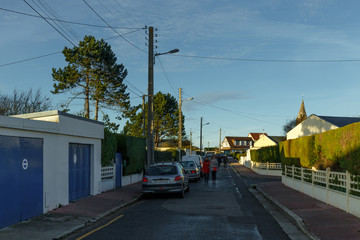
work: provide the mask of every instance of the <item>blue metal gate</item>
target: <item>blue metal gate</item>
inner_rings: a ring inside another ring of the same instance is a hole
[[[122,173],[122,154],[120,153],[116,153],[115,157],[116,169],[115,174],[116,174],[115,178],[116,182],[115,184],[116,188],[121,187]]]
[[[70,143],[69,146],[69,200],[70,202],[90,195],[90,153],[91,147],[90,145]]]
[[[0,198],[0,228],[9,225],[25,220],[43,213],[43,139],[27,138],[7,136],[0,136],[0,188],[2,192],[2,196]]]

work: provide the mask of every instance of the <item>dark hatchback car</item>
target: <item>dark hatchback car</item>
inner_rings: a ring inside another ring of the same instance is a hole
[[[150,194],[157,193],[177,193],[180,197],[184,198],[184,191],[189,192],[189,180],[187,171],[180,164],[176,162],[172,162],[168,163],[156,163],[151,165],[143,178],[142,185],[142,190],[145,198]]]

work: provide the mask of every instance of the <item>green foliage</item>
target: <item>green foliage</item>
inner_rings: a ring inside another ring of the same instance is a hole
[[[146,160],[146,141],[144,138],[140,138],[129,136],[122,134],[116,134],[117,141],[118,143],[117,152],[122,153],[123,161],[123,171],[124,175],[128,175],[141,172],[144,168]]]
[[[246,156],[246,153],[243,153],[235,152],[230,155],[232,155],[234,159],[241,160],[239,159],[243,156]]]
[[[287,121],[283,127],[283,134],[285,135],[296,126],[296,118],[295,118],[291,120],[287,120]]]
[[[82,96],[85,100],[84,110],[86,118],[90,118],[90,101],[94,102],[95,108],[95,121],[98,117],[98,110],[102,107],[108,107],[120,109],[122,111],[128,110],[130,106],[129,98],[129,94],[125,92],[127,86],[122,83],[127,75],[127,71],[122,64],[116,64],[117,59],[112,51],[110,46],[103,39],[97,40],[92,36],[85,36],[83,41],[80,41],[78,46],[71,48],[65,47],[63,51],[65,61],[69,64],[63,68],[56,69],[52,68],[52,75],[54,83],[54,87],[53,94],[57,94],[72,91],[73,96],[64,106],[65,109],[72,100]]]
[[[277,146],[268,146],[270,147],[265,147],[255,150],[254,149],[250,150],[251,160],[255,162],[260,162],[267,163],[265,162],[273,163],[277,163],[281,162],[279,151],[279,147]]]
[[[114,161],[115,155],[117,148],[117,142],[116,135],[108,130],[106,129],[104,129],[104,139],[100,142],[102,142],[101,161],[102,167],[111,165]]]
[[[173,159],[173,153],[170,151],[154,151],[154,161],[157,162],[169,162],[173,161],[174,157]]]
[[[170,94],[165,94],[158,92],[154,97],[154,143],[157,148],[159,143],[166,139],[178,139],[179,123],[179,113],[178,104],[176,98]],[[144,116],[141,105],[137,105],[139,106],[134,107],[129,115],[129,119],[124,127],[124,133],[132,136],[141,137],[143,134],[143,128]],[[182,136],[184,140],[186,137],[186,133],[184,125],[185,119],[182,115]],[[145,105],[145,129],[147,129],[147,102]]]
[[[308,168],[315,167],[318,169],[325,169],[328,167],[333,171],[343,171],[347,170],[352,173],[356,174],[360,174],[360,137],[360,123],[354,123],[341,128],[310,136],[303,137],[286,141],[280,142],[280,148],[282,163],[285,163],[286,159],[291,158],[300,159],[301,166]]]

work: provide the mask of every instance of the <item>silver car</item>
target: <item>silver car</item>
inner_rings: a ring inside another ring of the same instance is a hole
[[[189,192],[189,180],[187,171],[182,167],[182,165],[176,162],[172,162],[168,163],[156,163],[151,165],[143,178],[142,185],[142,192],[146,198],[149,194],[156,193],[177,193],[182,199],[184,196],[184,191]]]
[[[189,178],[190,180],[194,180],[199,181],[200,179],[200,169],[196,163],[196,162],[192,160],[187,160],[189,161],[182,161],[181,164],[188,173],[189,174]]]

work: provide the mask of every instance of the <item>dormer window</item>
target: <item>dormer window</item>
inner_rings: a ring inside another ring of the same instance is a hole
[[[235,145],[238,146],[240,145],[240,141],[239,140],[235,140]]]

